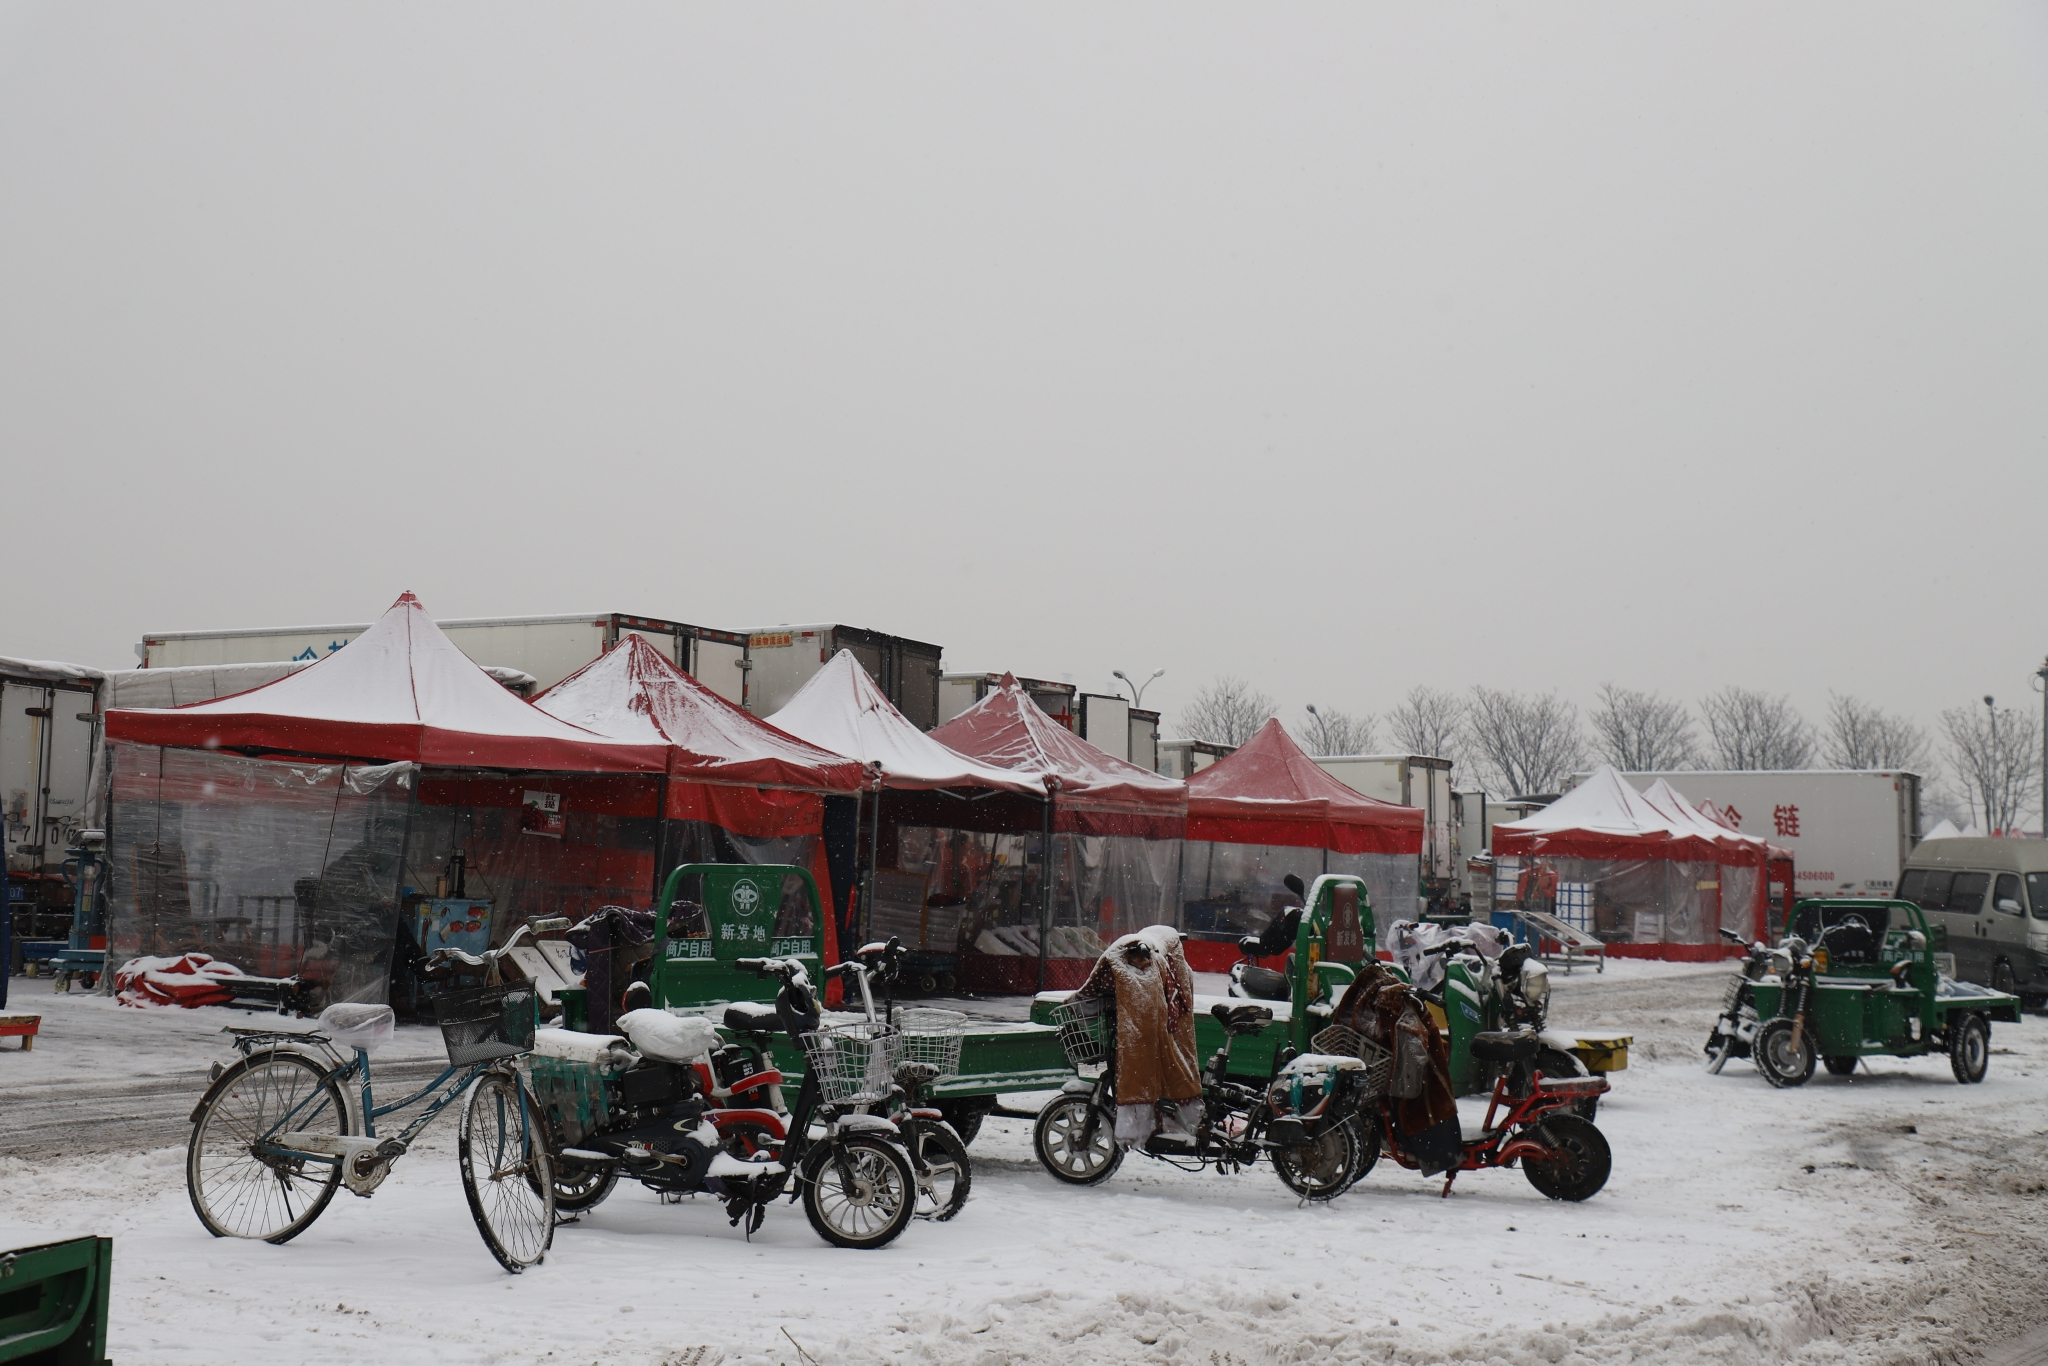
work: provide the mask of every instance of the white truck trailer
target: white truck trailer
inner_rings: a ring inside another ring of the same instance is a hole
[[[64,850],[87,817],[92,759],[98,722],[99,692],[104,676],[100,671],[52,661],[0,659],[0,817],[7,871],[21,877],[54,877],[64,861]]]
[[[1459,813],[1451,795],[1452,760],[1428,756],[1400,755],[1315,756],[1314,763],[1363,795],[1424,810],[1424,834],[1420,870],[1425,879],[1442,879],[1446,891],[1454,891],[1462,881],[1463,870],[1460,858]]]
[[[757,716],[769,716],[780,710],[839,650],[849,650],[895,707],[918,728],[928,731],[948,718],[941,711],[941,646],[874,631],[835,624],[780,625],[750,632],[746,707]]]
[[[1746,834],[1759,835],[1793,852],[1797,892],[1803,896],[1889,896],[1895,891],[1901,868],[1920,837],[1920,776],[1909,772],[1866,770],[1700,771],[1624,773],[1623,777],[1640,790],[1661,777],[1693,803],[1711,801]],[[1588,775],[1573,775],[1573,785]]]
[[[738,705],[747,705],[748,635],[623,613],[587,614],[444,620],[437,623],[470,659],[532,675],[537,689],[545,690],[630,635],[640,635],[717,694]],[[136,650],[145,668],[311,661],[338,650],[369,627],[367,622],[345,625],[149,633]]]

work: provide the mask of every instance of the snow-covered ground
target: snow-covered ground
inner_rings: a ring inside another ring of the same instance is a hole
[[[1724,971],[1619,962],[1604,973],[1555,978],[1559,1024],[1617,1022],[1636,1031],[1637,1050],[1599,1116],[1616,1154],[1611,1184],[1583,1206],[1545,1202],[1517,1172],[1468,1173],[1445,1201],[1440,1186],[1386,1163],[1330,1208],[1300,1208],[1271,1174],[1186,1174],[1134,1157],[1102,1188],[1059,1186],[1032,1159],[1026,1122],[992,1119],[976,1142],[974,1199],[953,1223],[917,1226],[879,1253],[836,1251],[815,1238],[798,1207],[780,1205],[749,1244],[709,1201],[667,1206],[634,1187],[558,1233],[547,1263],[515,1279],[495,1266],[469,1222],[445,1122],[369,1201],[342,1194],[312,1230],[284,1247],[209,1239],[185,1201],[180,1147],[0,1162],[0,1248],[86,1231],[116,1238],[111,1355],[126,1366],[268,1359],[299,1362],[801,1363],[956,1363],[1181,1361],[1233,1366],[1272,1362],[1916,1362],[1949,1359],[2048,1317],[2034,1288],[2048,1243],[2036,1230],[2048,1191],[2048,1020],[1995,1026],[1989,1080],[1961,1088],[1943,1060],[1877,1060],[1848,1080],[1821,1075],[1801,1091],[1771,1091],[1746,1063],[1707,1078],[1696,1060]],[[197,1096],[224,1011],[155,1017],[33,996],[10,1004],[47,1015],[36,1053],[0,1052],[0,1113],[10,1087],[153,1066],[195,1079],[178,1104]],[[424,1031],[394,1052],[431,1051]]]

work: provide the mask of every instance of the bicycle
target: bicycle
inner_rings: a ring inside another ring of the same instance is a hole
[[[972,1182],[972,1167],[965,1143],[932,1100],[930,1089],[942,1078],[958,1075],[967,1016],[959,1012],[927,1007],[897,1007],[893,994],[906,953],[894,936],[886,942],[864,945],[838,970],[857,982],[868,1022],[894,1026],[901,1038],[902,1056],[894,1068],[889,1093],[868,1108],[896,1125],[916,1180],[916,1217],[941,1222],[952,1219],[967,1202]],[[878,1016],[870,986],[877,982],[885,988],[885,1002]]]
[[[477,956],[450,949],[436,950],[429,962],[485,969],[485,985],[433,997],[450,1062],[438,1075],[405,1099],[379,1106],[373,1095],[370,1053],[390,1039],[396,1019],[390,1006],[340,1003],[323,1010],[320,1030],[307,1033],[229,1028],[240,1060],[220,1068],[192,1113],[187,1165],[188,1194],[201,1224],[213,1235],[286,1243],[317,1221],[341,1186],[367,1199],[426,1127],[460,1096],[458,1161],[471,1213],[490,1253],[512,1274],[541,1262],[552,1243],[556,1188],[540,1114],[515,1060],[533,1047],[535,990],[525,983],[502,984],[498,963],[527,932],[566,928],[566,919],[541,919],[519,928],[504,946]],[[379,1137],[375,1121],[430,1098],[425,1109],[396,1136]]]

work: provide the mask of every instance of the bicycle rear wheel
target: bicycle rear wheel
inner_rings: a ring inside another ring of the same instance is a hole
[[[342,1093],[320,1062],[295,1052],[263,1052],[247,1057],[224,1070],[195,1109],[187,1163],[188,1195],[200,1222],[213,1236],[252,1238],[283,1244],[314,1222],[332,1199],[340,1183],[340,1164],[266,1154],[262,1149],[267,1136],[288,1131],[334,1136],[350,1133],[349,1111]]]
[[[538,1107],[515,1077],[500,1071],[485,1071],[472,1082],[465,1097],[459,1132],[459,1159],[466,1195],[478,1229],[489,1250],[505,1269],[515,1274],[541,1261],[551,1245],[555,1210],[555,1186]]]

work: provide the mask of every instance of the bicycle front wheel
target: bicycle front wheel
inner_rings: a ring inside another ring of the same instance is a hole
[[[295,1052],[262,1052],[239,1061],[222,1072],[196,1107],[188,1149],[187,1180],[189,1197],[200,1222],[213,1236],[261,1239],[281,1245],[315,1222],[335,1195],[341,1174],[338,1162],[289,1157],[275,1151],[278,1136],[290,1131],[331,1137],[350,1133],[349,1111],[341,1091],[318,1061]]]
[[[552,1167],[542,1134],[540,1110],[514,1075],[488,1070],[471,1083],[466,1095],[459,1130],[459,1158],[465,1192],[480,1235],[498,1262],[513,1274],[541,1262],[551,1244],[555,1210],[555,1190]]]
[[[915,1215],[916,1182],[908,1159],[894,1143],[871,1133],[854,1133],[822,1144],[805,1160],[803,1201],[808,1219],[819,1236],[838,1247],[876,1249],[893,1240]]]

